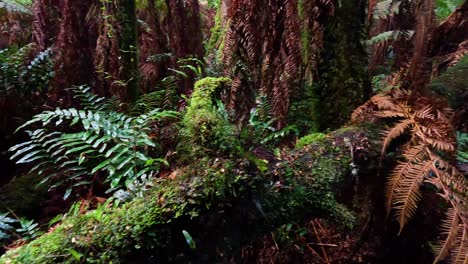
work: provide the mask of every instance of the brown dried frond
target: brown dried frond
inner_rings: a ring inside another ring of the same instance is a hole
[[[393,169],[388,178],[385,188],[386,202],[386,206],[387,214],[389,214],[395,201],[394,196],[398,191],[401,184],[402,179],[404,179],[406,174],[410,173],[412,169],[414,169],[413,165],[421,162],[426,156],[427,148],[425,144],[419,144],[421,145],[411,146],[404,152],[403,156],[406,160],[404,162],[400,161],[397,166]]]
[[[274,0],[262,1],[234,0],[228,13],[229,20],[224,42],[223,59],[226,73],[234,79],[243,77],[242,83],[250,86],[242,89],[232,89],[230,99],[231,105],[239,106],[253,100],[247,96],[263,93],[267,96],[271,107],[271,113],[277,120],[276,126],[281,129],[285,124],[292,94],[298,93],[295,81],[299,79],[302,60],[301,55],[301,21],[299,15],[297,0],[290,0],[284,1]],[[237,108],[232,108],[238,117],[242,115]],[[242,93],[247,90],[254,90],[249,94]],[[234,90],[242,94],[233,95]]]
[[[351,120],[356,123],[362,122],[369,119],[373,117],[382,118],[408,117],[408,115],[403,103],[396,101],[399,96],[398,92],[394,92],[393,97],[391,93],[382,94],[378,94],[374,96],[365,103],[353,111],[352,115]]]
[[[450,251],[453,246],[455,241],[457,238],[460,231],[460,219],[454,209],[450,208],[447,212],[447,217],[444,221],[442,225],[442,234],[446,236],[444,240],[439,241],[439,242],[434,248],[437,254],[436,259],[435,257],[434,263],[437,263],[444,259],[449,255]]]
[[[460,223],[460,219],[454,208],[450,208],[446,214],[446,218],[443,222],[441,229],[441,233],[447,237],[443,240],[439,241],[439,242],[434,248],[437,254],[434,263],[437,263],[444,259],[449,255],[450,251],[454,244],[454,243],[458,236],[461,227]]]
[[[442,152],[449,156],[453,155],[456,146],[454,128],[451,122],[453,116],[452,111],[436,100],[422,95],[417,92],[404,90],[394,90],[374,97],[354,112],[352,121],[356,121],[374,118],[391,120],[396,123],[383,133],[382,156],[386,154],[389,145],[397,138],[403,135],[408,135],[407,145],[401,152],[403,160],[399,161],[397,165],[390,174],[385,188],[387,213],[394,209],[401,231],[409,220],[416,212],[418,204],[422,197],[421,186],[424,182],[431,183],[452,208],[448,213],[448,219],[443,226],[443,233],[446,239],[442,241],[436,246],[437,254],[435,262],[439,262],[451,255],[451,263],[466,263],[468,255],[466,234],[468,229],[468,182],[464,175],[453,166],[435,153]]]
[[[459,234],[456,239],[454,247],[451,252],[450,263],[457,264],[466,264],[468,261],[468,229],[465,225],[465,227]]]
[[[451,204],[452,208],[448,212],[448,217],[441,229],[447,236],[445,240],[439,242],[438,246],[436,246],[437,256],[434,263],[444,260],[449,255],[449,263],[461,263],[465,264],[468,259],[468,239],[467,235],[468,227],[468,183],[466,177],[453,166],[446,162],[436,155],[432,153],[432,157],[435,161],[433,169],[436,176],[428,181],[439,189],[439,194],[447,201]]]
[[[387,130],[383,133],[383,140],[382,144],[381,155],[384,156],[388,148],[392,141],[401,136],[410,129],[413,124],[414,126],[414,121],[410,119],[404,119],[395,125],[391,128]]]
[[[394,196],[394,201],[393,205],[395,210],[395,215],[400,225],[400,234],[407,223],[414,215],[418,207],[418,203],[422,197],[420,188],[424,181],[425,177],[431,172],[433,161],[428,160],[422,163],[412,164],[410,169],[405,173],[403,174],[403,178],[400,182],[396,193]]]

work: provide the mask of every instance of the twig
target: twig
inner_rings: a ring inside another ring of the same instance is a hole
[[[315,221],[313,219],[312,223],[313,229],[317,239],[319,243],[322,243],[318,233],[315,225]],[[325,261],[327,264],[331,264],[330,263],[328,256],[324,247],[325,246],[320,246],[321,249],[325,259]]]
[[[321,246],[330,247],[337,247],[339,246],[335,244],[331,244],[317,243],[308,243],[311,245]]]

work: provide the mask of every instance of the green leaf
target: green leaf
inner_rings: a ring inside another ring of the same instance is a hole
[[[75,260],[80,261],[81,261],[82,257],[83,259],[83,254],[82,254],[71,248],[68,248],[69,253],[70,253]]]
[[[191,249],[195,249],[196,248],[196,244],[191,235],[186,230],[182,230],[182,232],[187,243]]]
[[[101,163],[92,169],[91,173],[93,174],[96,173],[96,172],[110,164],[110,160],[105,160],[105,161]]]

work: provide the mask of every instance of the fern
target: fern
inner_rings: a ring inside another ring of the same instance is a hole
[[[0,9],[4,9],[8,11],[9,12],[21,13],[32,14],[32,10],[31,5],[32,5],[32,1],[26,0],[2,0],[0,3]]]
[[[107,111],[105,112],[113,111],[117,111],[120,107],[118,98],[114,97],[110,98],[110,99],[102,97],[96,95],[91,92],[91,87],[85,85],[77,86],[67,89],[74,94],[74,98],[80,101],[81,106],[84,110],[101,111]]]
[[[6,213],[4,214],[0,214],[0,241],[3,240],[9,239],[11,236],[11,231],[15,229],[14,228],[13,224],[18,222],[18,220],[8,217],[8,214]]]
[[[178,89],[178,83],[176,77],[170,76],[161,80],[161,82],[157,86],[157,90],[153,92],[142,95],[132,106],[130,111],[132,115],[136,115],[150,111],[153,109],[158,108],[166,110],[177,110],[177,104],[179,100]]]
[[[30,139],[9,149],[13,154],[10,159],[15,159],[18,164],[35,164],[30,173],[36,173],[43,177],[42,183],[54,180],[53,188],[64,183],[71,187],[65,192],[64,199],[70,195],[74,187],[88,184],[92,182],[92,175],[99,173],[104,174],[110,185],[110,191],[129,183],[145,175],[152,175],[158,171],[159,164],[166,162],[161,159],[155,159],[150,156],[150,150],[154,150],[158,147],[150,135],[151,123],[167,117],[176,118],[178,113],[156,109],[145,114],[135,117],[112,111],[108,112],[99,109],[104,109],[100,99],[91,95],[86,95],[87,91],[85,88],[83,98],[90,100],[84,105],[93,110],[57,109],[53,111],[46,111],[37,115],[20,127],[17,131],[32,127],[36,124],[43,128],[26,131]],[[70,133],[61,128],[72,129],[79,132]]]
[[[451,263],[465,263],[468,258],[467,243],[466,235],[468,231],[468,206],[466,202],[468,197],[468,183],[465,177],[452,165],[444,160],[439,154],[441,153],[448,157],[455,154],[455,133],[450,122],[452,114],[450,110],[436,107],[431,99],[414,92],[399,90],[393,90],[380,95],[376,95],[354,112],[352,118],[354,122],[361,122],[365,120],[386,119],[392,120],[394,125],[383,133],[381,157],[386,154],[391,143],[402,136],[407,135],[408,139],[405,147],[402,152],[402,158],[390,174],[386,187],[386,207],[388,214],[393,209],[400,226],[400,233],[409,220],[414,216],[419,202],[422,198],[421,187],[425,182],[432,184],[446,201],[451,206],[447,213],[447,219],[442,227],[442,233],[445,237],[435,248],[436,256],[434,264],[450,257]],[[463,149],[463,144],[460,144],[459,149]]]
[[[29,241],[37,237],[43,233],[38,229],[39,224],[34,222],[34,220],[18,219],[9,217],[7,212],[3,214],[0,214],[0,243],[6,243],[4,244],[10,243],[15,240],[19,239],[23,241]]]
[[[386,19],[399,13],[400,5],[401,5],[401,1],[397,0],[385,0],[376,4],[376,5],[373,11],[373,15],[374,19]]]
[[[410,30],[403,31],[397,30],[393,30],[395,31],[387,31],[380,33],[366,41],[366,44],[370,46],[385,42],[392,41],[394,41],[400,38],[410,39],[414,33],[414,31]]]
[[[37,54],[31,61],[28,58],[34,50],[34,45],[29,45],[17,50],[13,48],[0,51],[0,93],[8,93],[12,92],[23,95],[28,95],[34,92],[42,92],[47,90],[49,82],[53,76],[53,64],[51,59],[52,53],[51,48]]]
[[[464,163],[468,163],[468,135],[467,133],[457,132],[457,140],[458,144],[457,153],[457,158],[459,162]]]

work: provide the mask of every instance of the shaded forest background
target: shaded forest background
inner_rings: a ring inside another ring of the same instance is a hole
[[[460,0],[371,0],[367,1],[299,0],[79,0],[4,0],[0,2],[0,167],[0,241],[4,249],[0,263],[419,263],[449,263],[464,264],[468,262],[468,216],[467,189],[468,157],[467,104],[468,2]]]

